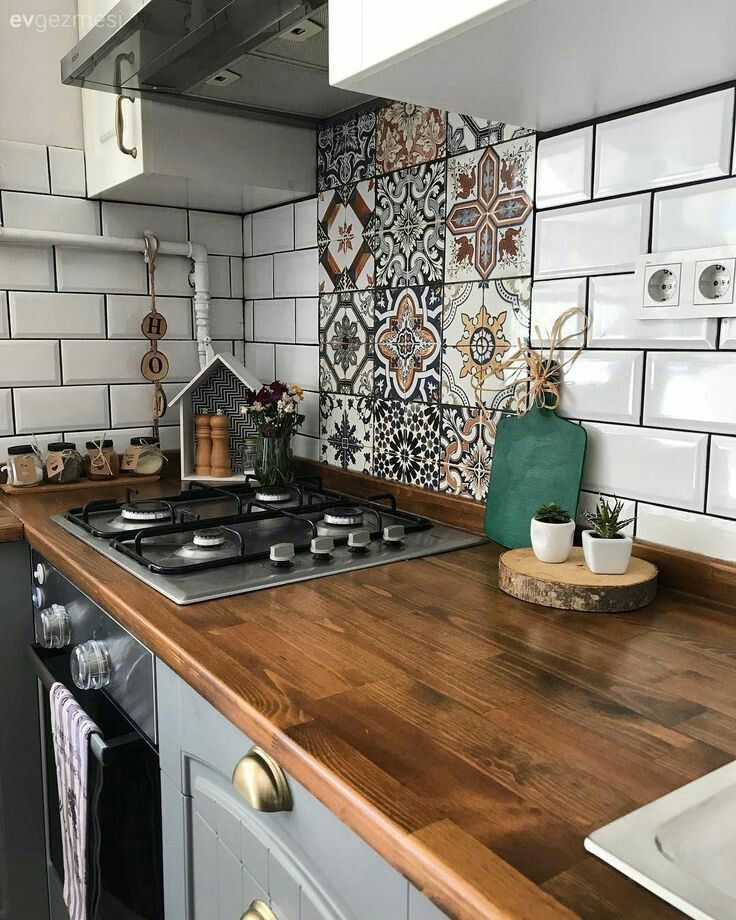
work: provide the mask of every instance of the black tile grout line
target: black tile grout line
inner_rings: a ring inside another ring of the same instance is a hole
[[[710,471],[711,449],[713,435],[712,433],[708,433],[706,444],[705,471],[704,496],[703,513],[707,513],[710,488]]]
[[[49,195],[53,195],[53,191],[51,171],[50,158],[50,151],[47,145],[45,150],[46,156],[47,173],[49,188]]]
[[[640,399],[639,426],[644,426],[644,422],[645,400],[647,388],[647,377],[648,371],[647,356],[647,352],[645,349],[641,354],[643,355],[642,370],[640,389],[641,387]]]
[[[686,508],[682,506],[673,505],[669,505],[646,498],[633,498],[629,496],[621,494],[614,490],[609,488],[598,490],[582,487],[580,491],[595,495],[599,494],[612,495],[624,501],[630,501],[637,505],[645,504],[668,511],[682,512],[698,516],[722,521],[736,525],[736,517],[730,517],[723,515]],[[667,544],[660,544],[664,546],[670,546]]]

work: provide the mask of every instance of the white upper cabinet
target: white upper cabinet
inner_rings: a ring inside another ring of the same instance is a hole
[[[711,0],[698,4],[684,0],[527,0],[330,0],[330,81],[338,87],[485,117],[542,130],[550,130],[731,80],[736,69],[736,4],[731,0]]]

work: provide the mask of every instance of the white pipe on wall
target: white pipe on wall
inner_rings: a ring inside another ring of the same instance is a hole
[[[208,254],[206,248],[200,244],[189,242],[159,241],[159,254],[181,256],[191,259],[194,265],[189,279],[193,286],[196,334],[200,366],[204,367],[213,356],[209,327],[209,311],[210,299]],[[9,228],[0,226],[0,242],[19,245],[48,246],[108,251],[145,253],[144,239],[110,237],[52,231]]]

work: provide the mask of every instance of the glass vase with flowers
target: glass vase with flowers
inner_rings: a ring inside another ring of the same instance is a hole
[[[276,380],[256,391],[249,388],[246,392],[246,400],[240,411],[249,416],[254,424],[259,436],[255,473],[256,477],[263,486],[279,488],[289,484],[294,480],[292,438],[304,420],[304,416],[297,410],[304,397],[304,391],[300,386]]]

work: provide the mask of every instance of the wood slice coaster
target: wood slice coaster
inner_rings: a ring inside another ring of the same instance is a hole
[[[627,572],[622,575],[596,575],[585,566],[582,548],[575,547],[566,563],[554,564],[539,562],[531,548],[514,549],[504,553],[499,559],[499,586],[504,592],[524,601],[554,608],[588,612],[613,613],[635,610],[650,603],[656,595],[658,569],[653,564],[633,556]]]
[[[65,483],[45,483],[28,486],[17,486],[4,483],[0,483],[0,489],[7,494],[16,495],[77,490],[81,489],[100,488],[120,486],[129,486],[134,487],[138,484],[157,481],[161,478],[160,474],[152,474],[148,475],[131,475],[119,476],[114,478],[97,480],[81,479],[75,482]]]

